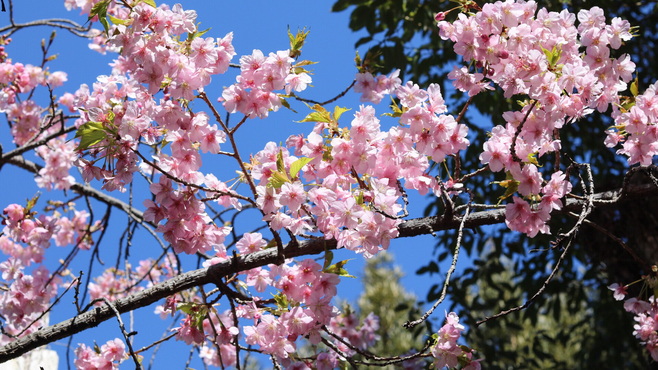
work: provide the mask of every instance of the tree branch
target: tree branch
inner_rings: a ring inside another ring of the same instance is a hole
[[[194,287],[210,283],[220,283],[223,277],[243,271],[280,262],[276,248],[263,251],[254,253],[221,262],[215,265],[181,274],[145,290],[114,301],[114,306],[121,313],[147,306],[169,296]],[[65,321],[40,330],[8,344],[0,349],[0,363],[10,360],[41,346],[72,335],[93,327],[115,316],[110,307],[98,307]],[[410,237],[427,234],[441,230],[458,229],[462,220],[455,216],[449,219],[442,216],[433,216],[408,220],[399,226],[399,237]],[[285,245],[284,253],[287,258],[318,254],[336,248],[336,240],[311,239],[294,244]],[[471,213],[463,222],[465,228],[502,223],[505,219],[505,210],[498,209]],[[652,184],[630,185],[625,190],[625,199],[641,197],[658,196],[658,189]],[[580,209],[587,200],[575,199],[568,199],[562,210],[556,213],[567,213]],[[595,201],[616,199],[622,193],[622,189],[595,194],[590,198]],[[10,163],[17,159],[13,158]],[[610,204],[606,203],[599,206]]]

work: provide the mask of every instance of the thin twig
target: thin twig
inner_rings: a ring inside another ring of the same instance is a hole
[[[513,139],[510,151],[513,161],[519,163],[523,166],[523,161],[519,158],[516,152],[516,143],[519,136],[522,130],[524,125],[535,106],[536,105],[534,100],[530,102],[531,106],[526,114],[524,118],[518,126]]]
[[[356,79],[352,81],[352,82],[347,88],[336,96],[328,100],[323,102],[319,102],[311,99],[302,98],[298,96],[293,93],[291,93],[291,97],[299,101],[306,102],[304,103],[316,104],[322,106],[329,104],[337,100],[347,94],[351,88],[357,83]]]
[[[412,328],[425,321],[445,298],[449,284],[450,278],[455,269],[461,245],[461,241],[463,234],[464,223],[468,217],[470,210],[470,203],[473,197],[471,194],[471,199],[468,204],[459,226],[456,243],[456,245],[451,266],[446,275],[446,279],[443,286],[441,294],[439,298],[429,310],[419,319],[411,322],[407,321],[403,326],[406,328]]]
[[[128,333],[125,328],[119,312],[113,304],[106,298],[102,296],[101,300],[105,302],[110,308],[114,312],[119,324],[121,330],[124,337],[129,350],[129,352],[134,361],[136,366],[136,370],[142,370],[141,363],[138,358],[132,347],[131,340],[128,338],[132,335],[136,334],[136,332]]]

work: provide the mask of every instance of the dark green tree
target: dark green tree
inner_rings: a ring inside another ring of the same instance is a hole
[[[629,283],[650,272],[647,267],[658,261],[656,242],[658,223],[653,211],[658,204],[655,198],[643,200],[643,208],[629,201],[595,210],[581,229],[558,273],[545,290],[528,308],[476,327],[475,321],[522,304],[540,289],[562,251],[551,248],[552,235],[530,241],[500,226],[465,230],[462,246],[474,259],[473,266],[461,272],[449,289],[453,303],[461,312],[470,328],[466,340],[483,353],[490,368],[649,368],[654,365],[632,332],[633,319],[611,295],[606,286],[614,282]],[[458,62],[451,43],[440,38],[434,17],[437,13],[474,2],[468,1],[380,0],[339,0],[334,4],[333,11],[351,11],[350,28],[355,31],[364,30],[369,34],[357,42],[356,47],[367,46],[370,64],[378,66],[382,74],[398,68],[403,80],[412,80],[423,86],[439,82],[449,96],[453,114],[459,114],[469,98],[454,90],[446,74]],[[594,4],[584,0],[537,0],[538,5],[557,12],[565,8],[573,12],[596,5],[602,8],[608,18],[620,17],[639,27],[639,36],[625,43],[618,54],[629,53],[636,64],[640,92],[658,77],[658,4],[654,1],[598,1]],[[622,187],[621,179],[628,170],[627,162],[600,144],[611,121],[598,113],[569,125],[560,132],[562,147],[559,164],[553,157],[546,161],[545,171],[552,171],[557,164],[563,170],[573,161],[591,163],[596,191],[605,191]],[[453,174],[458,161],[462,175],[482,168],[477,155],[493,126],[503,122],[501,113],[518,108],[517,97],[506,99],[500,90],[478,95],[470,102],[469,111],[462,121],[469,126],[472,145],[458,159],[452,158],[447,162]],[[506,190],[490,183],[504,180],[504,175],[483,171],[463,184],[472,191],[475,202],[495,203]],[[452,253],[445,246],[454,246],[457,232],[438,233],[436,258],[418,271],[423,274],[444,273],[437,267]],[[576,220],[567,215],[551,219],[551,230],[567,230]],[[426,215],[442,215],[446,210],[441,199],[435,197],[426,210]],[[442,286],[436,285],[428,293],[427,299],[430,303],[439,297]],[[647,183],[650,179],[640,174],[632,176],[631,183]],[[451,21],[459,13],[459,8],[446,15]],[[497,248],[484,248],[489,240]],[[434,172],[445,180],[446,173]],[[470,114],[476,109],[480,115]]]

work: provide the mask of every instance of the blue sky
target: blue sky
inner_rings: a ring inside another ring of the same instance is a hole
[[[349,12],[330,13],[334,1],[181,1],[184,9],[195,9],[202,29],[212,28],[205,36],[222,37],[229,32],[234,32],[233,44],[238,55],[232,61],[237,62],[242,54],[251,54],[253,49],[261,49],[265,54],[288,48],[287,26],[293,31],[305,27],[310,28],[310,34],[303,49],[302,58],[320,62],[313,66],[313,87],[306,90],[302,95],[309,99],[325,100],[335,96],[350,84],[356,72],[354,43],[365,33],[353,33],[348,29]],[[51,71],[62,70],[68,73],[68,83],[54,91],[58,95],[74,91],[83,83],[91,85],[98,75],[110,73],[108,64],[115,56],[110,54],[103,56],[87,48],[87,41],[73,36],[60,29],[51,51],[60,55],[54,62],[48,64]],[[268,141],[283,142],[290,134],[309,133],[312,128],[311,124],[294,122],[302,119],[308,110],[302,103],[291,103],[299,115],[283,109],[264,120],[250,120],[237,134],[242,147],[243,158],[262,149]],[[407,275],[403,281],[408,290],[423,298],[432,284],[442,284],[444,276],[418,277],[413,273],[431,258],[435,242],[430,235],[421,238],[394,240],[390,249]],[[82,24],[87,20],[76,11],[66,12],[62,1],[44,0],[27,2],[18,0],[14,4],[15,18],[17,23],[44,18],[71,18]],[[49,37],[51,29],[43,26],[18,31],[13,37],[14,41],[7,49],[14,61],[38,65],[41,59],[40,40]],[[1,207],[32,197],[38,190],[31,175],[6,165],[0,173],[0,182],[3,186]],[[74,348],[79,343],[91,344],[94,339],[100,344],[111,338],[120,337],[116,322],[110,321],[91,331],[76,336],[73,341]],[[125,226],[125,218],[114,211],[112,222],[117,232],[104,239],[101,255],[110,266],[116,258],[116,246],[118,235]],[[167,363],[174,364],[181,369],[188,355],[184,346],[167,344],[154,364],[154,368],[162,368]],[[213,159],[204,163],[204,171],[216,171],[218,178],[226,180],[234,176],[235,164]],[[339,295],[355,303],[361,289],[358,280],[344,279],[339,288]],[[134,242],[133,256],[144,257],[159,248],[147,237],[140,237]],[[209,95],[217,97],[223,87],[234,83],[235,71],[230,71],[225,76],[214,76]],[[141,333],[136,338],[136,348],[147,344],[147,334],[157,339],[163,330],[137,324],[134,329]],[[410,217],[420,217],[428,200],[410,193]],[[337,259],[356,258],[346,265],[350,273],[359,276],[363,261],[362,257],[343,252]],[[74,313],[63,309],[74,297],[65,296],[58,308],[62,311],[51,316],[51,323],[67,319]],[[356,94],[350,93],[335,104],[357,110],[360,103]],[[69,252],[53,246],[47,256],[53,264],[49,266],[52,270],[60,257]],[[247,231],[256,224],[246,214],[239,219],[240,232]],[[0,137],[5,148],[12,148],[6,124],[2,122]],[[87,269],[89,257],[81,254],[72,270]],[[146,308],[138,315],[138,323],[144,323],[152,317],[152,308]],[[386,129],[397,122],[382,116],[382,129]],[[63,359],[65,340],[50,347],[57,349]],[[144,199],[144,181],[140,182],[136,197]],[[8,13],[0,13],[0,25],[8,24]],[[433,315],[441,321],[445,304]],[[54,192],[43,197],[62,198],[62,192]],[[385,103],[376,108],[380,114],[387,111]],[[184,265],[187,270],[195,268],[195,260]],[[97,276],[104,268],[96,266],[94,270]],[[198,369],[202,365],[194,361],[191,366]],[[158,326],[167,325],[154,318]],[[343,118],[343,124],[349,124],[349,118]],[[141,199],[135,203],[143,209]],[[66,368],[62,359],[59,369]],[[365,47],[360,47],[361,54],[365,54]],[[102,210],[101,206],[96,207],[99,214]],[[126,200],[124,195],[114,194]],[[129,321],[127,313],[123,321]],[[129,368],[130,362],[123,366]]]

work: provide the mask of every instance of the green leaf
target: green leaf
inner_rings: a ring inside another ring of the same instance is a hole
[[[297,121],[301,123],[306,122],[320,122],[331,123],[331,116],[329,112],[323,107],[320,105],[316,104],[310,108],[316,111],[309,114],[303,120]]]
[[[181,311],[189,315],[191,315],[192,314],[194,310],[193,308],[194,304],[192,303],[181,303],[176,306],[176,309]]]
[[[358,191],[360,192],[355,192],[355,199],[358,205],[362,205],[364,202],[364,192],[362,191]]]
[[[283,106],[288,109],[295,113],[299,113],[292,109],[291,107],[287,100],[282,97],[280,97],[280,100]]]
[[[94,352],[100,355],[101,354],[101,350],[97,343],[94,340]]]
[[[283,293],[279,293],[273,297],[278,307],[281,311],[287,311],[289,306],[289,303],[287,298]]]
[[[297,122],[300,122],[298,123],[309,122],[322,122],[329,123],[331,122],[331,118],[322,114],[318,112],[313,112],[306,116],[303,120]]]
[[[290,45],[292,46],[295,40],[295,36],[290,32],[290,28],[288,26],[287,32],[289,37]]]
[[[96,122],[87,122],[78,128],[75,137],[80,138],[80,142],[76,150],[85,150],[90,146],[96,144],[107,137],[107,133],[106,133],[102,123]]]
[[[107,134],[103,131],[93,131],[88,134],[81,137],[80,142],[76,149],[76,150],[80,151],[85,150],[89,147],[94,145],[98,143],[107,137]]]
[[[309,65],[317,64],[319,62],[315,62],[307,60],[304,60],[297,63],[292,67],[295,74],[307,73],[312,74],[311,71],[308,70],[302,67]]]
[[[506,188],[506,191],[504,195],[499,197],[499,200],[503,200],[509,197],[515,193],[518,189],[519,181],[515,180],[514,179],[511,173],[508,171],[506,175],[506,180],[493,183],[498,184]]]
[[[273,239],[268,242],[268,244],[262,249],[267,249],[276,247],[277,243],[275,239]]]
[[[314,158],[301,157],[294,162],[293,162],[290,167],[290,178],[292,179],[296,178],[299,172],[303,167],[314,159]]]
[[[631,94],[635,97],[639,94],[638,83],[638,77],[636,76],[635,80],[631,83],[630,90]]]
[[[351,108],[345,108],[337,106],[334,108],[334,112],[333,117],[335,122],[337,122],[342,114],[347,111],[351,110]]]
[[[105,16],[107,12],[107,8],[109,4],[110,0],[105,0],[97,3],[92,7],[88,20],[91,20],[94,16],[99,15],[99,19],[101,13],[104,17]]]
[[[154,0],[142,0],[142,2],[147,3],[145,4],[149,5],[154,8],[157,8],[156,4]]]
[[[391,96],[392,103],[390,106],[393,111],[393,113],[385,113],[382,115],[386,116],[395,117],[393,118],[402,117],[400,116],[404,113],[403,111],[398,105],[394,98]]]
[[[108,31],[109,33],[109,23],[106,17],[100,17],[99,15],[99,20],[100,22],[103,26],[107,35]]]
[[[211,28],[209,28],[203,31],[196,31],[188,34],[186,41],[191,41],[198,37],[199,37],[210,31]],[[197,30],[200,24],[200,22],[197,26]]]
[[[351,5],[349,0],[338,0],[332,7],[331,11],[334,12],[338,12],[342,11],[346,9]]]
[[[94,16],[98,16],[99,21],[103,26],[107,35],[109,31],[109,24],[107,20],[107,10],[110,0],[105,0],[98,3],[93,6],[89,16],[88,20],[91,20]]]
[[[552,57],[550,60],[550,65],[553,67],[555,67],[558,61],[560,60],[562,52],[561,46],[554,46],[553,50],[552,51]]]
[[[40,196],[40,192],[37,192],[31,199],[27,201],[26,207],[24,211],[25,214],[29,213],[31,210],[36,204]]]
[[[279,188],[284,184],[287,182],[290,182],[290,180],[285,173],[280,172],[276,171],[269,178],[267,186],[270,187]]]
[[[333,252],[328,250],[325,250],[325,258],[323,267],[323,271],[324,271],[330,266],[333,259]]]
[[[310,31],[306,31],[305,27],[300,31],[299,29],[294,37],[288,27],[288,33],[290,41],[290,57],[297,58],[301,53],[301,48],[303,47],[305,40],[308,35]]]
[[[549,62],[549,64],[552,58],[552,52],[547,49],[545,49],[541,44],[539,45],[541,49],[544,53],[546,57]]]
[[[283,173],[285,173],[285,166],[282,154],[282,151],[281,148],[277,155],[277,163],[276,161],[277,167],[277,171]]]
[[[116,18],[111,15],[109,15],[110,22],[114,23],[112,24],[124,25],[128,25],[132,23],[132,20],[130,19],[122,19]]]
[[[314,62],[309,60],[303,60],[294,64],[293,68],[301,67],[309,65],[318,64],[318,62]]]

